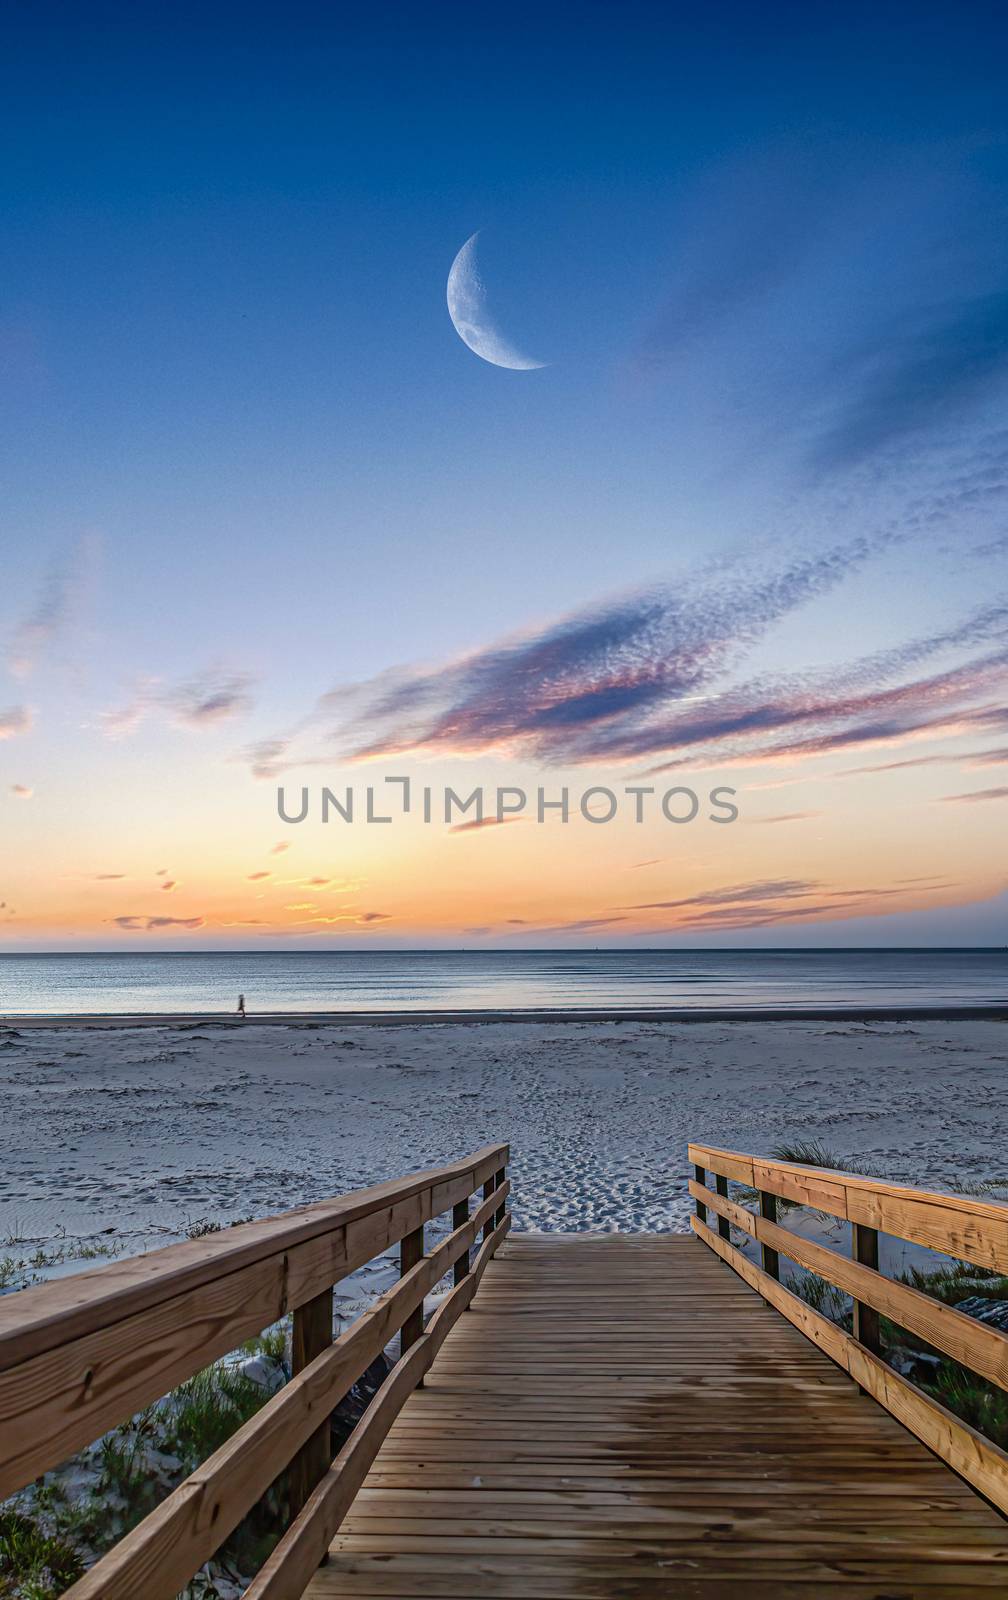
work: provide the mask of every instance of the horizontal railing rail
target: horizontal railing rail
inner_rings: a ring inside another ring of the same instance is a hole
[[[1008,1335],[879,1270],[879,1233],[885,1233],[990,1271],[1008,1273],[1008,1205],[892,1184],[866,1177],[691,1143],[687,1152],[695,1173],[688,1186],[696,1208],[690,1223],[697,1236],[796,1327],[835,1360],[869,1394],[1002,1511],[1008,1513],[1008,1454],[882,1360],[879,1315],[924,1340],[931,1348],[1001,1388],[1008,1391]],[[853,1333],[829,1319],[779,1281],[781,1256],[827,1281],[853,1300]],[[777,1212],[780,1199],[851,1223],[851,1258],[780,1225]],[[760,1245],[759,1266],[731,1241],[732,1226]],[[759,1203],[756,1211],[728,1197],[728,1180],[738,1183]],[[708,1220],[711,1212],[717,1220],[716,1232]]]
[[[0,1497],[13,1493],[292,1310],[292,1378],[66,1593],[79,1600],[171,1600],[226,1539],[281,1473],[289,1472],[291,1525],[269,1570],[285,1559],[299,1562],[352,1497],[406,1395],[421,1379],[447,1329],[471,1299],[486,1263],[508,1231],[508,1144],[495,1144],[452,1164],[129,1260],[0,1298]],[[333,1285],[395,1244],[400,1245],[400,1280],[339,1338],[333,1338]],[[355,1382],[398,1332],[401,1357],[333,1463],[328,1418]],[[454,1281],[426,1332],[423,1325],[423,1299],[449,1271]],[[424,1251],[424,1225],[450,1209],[453,1229],[428,1255]],[[482,1187],[482,1198],[470,1212],[470,1197]],[[469,1254],[483,1236],[475,1261]]]

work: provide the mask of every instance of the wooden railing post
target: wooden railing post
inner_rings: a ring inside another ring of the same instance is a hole
[[[418,1264],[424,1255],[424,1229],[422,1225],[402,1238],[400,1245],[400,1276],[404,1276]],[[422,1302],[407,1317],[402,1325],[400,1343],[400,1354],[404,1354],[423,1335],[423,1306]]]
[[[694,1164],[694,1177],[696,1182],[701,1186],[706,1187],[706,1170],[702,1165]],[[695,1202],[695,1211],[697,1216],[700,1221],[706,1223],[707,1219],[707,1208],[698,1198]]]
[[[454,1231],[465,1225],[469,1217],[469,1203],[468,1198],[454,1205],[452,1213],[452,1227]],[[467,1249],[454,1264],[453,1275],[453,1283],[457,1286],[470,1271],[470,1253]]]
[[[503,1222],[505,1214],[505,1203],[502,1201],[494,1216],[494,1228],[498,1227]],[[495,1175],[495,1189],[499,1189],[503,1186],[505,1179],[505,1168],[500,1168]]]
[[[779,1260],[778,1251],[764,1244],[760,1244],[762,1269],[775,1280],[779,1280]],[[759,1193],[761,1217],[771,1222],[777,1222],[777,1197],[771,1193],[761,1190]]]
[[[716,1191],[719,1196],[728,1198],[728,1179],[718,1173],[716,1177]],[[718,1215],[718,1231],[721,1238],[730,1241],[730,1225],[727,1219]]]
[[[484,1201],[488,1200],[496,1189],[498,1181],[498,1174],[494,1173],[483,1185],[482,1194]],[[496,1225],[495,1214],[486,1221],[483,1230],[482,1239],[485,1243],[492,1234]]]
[[[419,1228],[404,1236],[400,1244],[400,1277],[404,1275],[420,1262],[424,1254],[424,1227],[422,1223]],[[400,1336],[400,1357],[406,1354],[409,1348],[422,1337],[424,1329],[424,1309],[422,1299],[420,1303],[406,1318],[402,1326]],[[423,1378],[418,1379],[417,1387],[423,1387]]]
[[[292,1376],[296,1376],[333,1342],[333,1290],[331,1286],[295,1309],[293,1316],[292,1345]],[[329,1415],[324,1420],[293,1458],[290,1468],[290,1503],[292,1519],[299,1514],[311,1493],[327,1472],[332,1460]]]
[[[855,1298],[853,1304],[853,1336],[875,1355],[881,1354],[881,1343],[878,1311]],[[872,1227],[854,1223],[852,1233],[852,1254],[855,1261],[876,1271],[879,1269],[879,1252],[878,1231]]]

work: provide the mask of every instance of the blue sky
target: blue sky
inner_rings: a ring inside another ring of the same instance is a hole
[[[422,675],[451,721],[474,689],[452,663],[472,652],[480,685],[502,638],[580,639],[580,618],[605,619],[603,649],[561,661],[568,727],[593,703],[579,738],[550,743],[506,674],[490,691],[509,700],[508,748],[535,761],[678,758],[682,727],[662,743],[624,679],[660,656],[665,712],[680,685],[682,643],[722,609],[701,691],[743,699],[750,728],[800,691],[833,696],[815,728],[852,738],[837,703],[851,683],[907,687],[931,639],[929,687],[904,694],[892,739],[918,736],[905,707],[947,699],[946,674],[1003,647],[1004,575],[1008,338],[1006,20],[994,5],[847,7],[828,15],[782,4],[697,15],[685,7],[512,8],[498,19],[459,8],[231,8],[10,10],[0,80],[4,133],[0,420],[5,560],[0,618],[12,663],[27,639],[32,659],[0,687],[0,711],[27,715],[0,751],[12,783],[112,784],[122,767],[127,723],[155,783],[166,721],[213,724],[194,761],[208,785],[249,771],[245,751],[307,735],[335,752],[408,747],[415,730],[390,724],[373,683],[391,670]],[[505,372],[475,358],[452,332],[443,292],[453,255],[476,229],[493,314],[512,340],[550,364],[533,373]],[[721,704],[702,730],[716,758],[751,758],[735,708],[730,733]],[[317,702],[339,684],[355,684],[353,736],[339,743]],[[664,620],[658,651],[639,634],[659,592]],[[35,845],[67,827],[60,811],[33,823]],[[752,594],[775,587],[788,598],[767,610]],[[693,609],[682,636],[669,592]],[[983,706],[1002,691],[990,666]],[[829,575],[806,586],[803,562]]]

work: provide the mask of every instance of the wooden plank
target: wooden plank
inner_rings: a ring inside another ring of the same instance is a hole
[[[474,1592],[484,1600],[637,1600],[737,1600],[742,1593],[746,1600],[880,1600],[880,1595],[899,1600],[989,1600],[996,1591],[988,1578],[976,1585],[963,1579],[960,1568],[951,1581],[939,1570],[922,1585],[919,1568],[868,1576],[849,1575],[823,1565],[814,1573],[780,1569],[768,1577],[720,1562],[715,1551],[709,1552],[704,1578],[687,1573],[671,1575],[648,1572],[629,1553],[607,1563],[598,1559],[578,1568],[545,1562],[541,1553],[534,1557],[452,1555],[450,1551],[424,1558],[390,1555],[350,1557],[340,1563],[337,1584],[322,1574],[310,1593],[320,1600],[460,1600],[473,1600]]]
[[[850,1374],[853,1380],[1004,1514],[1008,1514],[1008,1455],[857,1343],[848,1333],[823,1317],[694,1217],[691,1224],[703,1241],[803,1333]]]
[[[730,1600],[742,1593],[764,1600],[856,1600],[992,1597],[1004,1587],[1008,1535],[996,1513],[771,1307],[690,1238],[529,1240],[511,1237],[490,1264],[469,1314],[456,1322],[426,1376],[426,1387],[410,1393],[329,1548],[329,1566],[311,1576],[305,1600],[385,1596],[399,1600],[472,1600],[473,1595],[542,1600]]]
[[[738,1152],[733,1152],[691,1143],[688,1146],[688,1160],[695,1165],[723,1175],[750,1187],[754,1187],[753,1158]]]
[[[823,1211],[843,1219],[847,1218],[847,1192],[844,1184],[814,1168],[803,1168],[753,1159],[754,1185],[757,1189],[814,1209]]]
[[[506,1216],[490,1236],[484,1240],[468,1276],[449,1293],[424,1335],[400,1360],[295,1523],[287,1531],[245,1593],[244,1600],[290,1600],[290,1596],[299,1596],[318,1568],[407,1395],[428,1370],[447,1333],[472,1300],[488,1262],[510,1227],[510,1216]]]
[[[876,1190],[853,1185],[848,1189],[847,1208],[850,1220],[1002,1274],[1008,1273],[1008,1206],[999,1208],[1000,1214],[992,1214],[994,1207],[979,1202],[963,1204],[958,1197],[936,1196],[879,1186]]]
[[[334,1408],[364,1370],[386,1346],[408,1313],[434,1287],[459,1253],[472,1247],[495,1201],[473,1213],[468,1222],[426,1256],[345,1332],[275,1396],[66,1593],[73,1600],[171,1600],[199,1567],[211,1556],[292,1457]]]
[[[764,1246],[830,1281],[858,1302],[914,1333],[956,1361],[1008,1391],[1008,1335],[910,1286],[887,1278],[874,1269],[751,1213],[704,1188],[705,1205],[749,1233]]]

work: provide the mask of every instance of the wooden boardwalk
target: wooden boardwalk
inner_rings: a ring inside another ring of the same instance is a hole
[[[489,1262],[469,1311],[451,1327],[421,1387],[408,1396],[307,1593],[311,1600],[477,1600],[481,1597],[519,1597],[523,1600],[728,1600],[848,1600],[989,1600],[1008,1589],[1008,1526],[999,1514],[693,1236],[519,1235],[509,1237]]]
[[[283,1529],[241,1600],[705,1600],[988,1600],[1008,1590],[1008,1452],[891,1365],[892,1343],[906,1339],[973,1373],[994,1406],[1008,1387],[1008,1334],[880,1269],[880,1235],[967,1265],[996,1296],[1008,1271],[1008,1204],[690,1143],[691,1235],[511,1234],[510,1146],[498,1142],[450,1163],[0,1298],[0,1499],[18,1492],[264,1329],[290,1317],[291,1378],[65,1590],[64,1600],[174,1600],[207,1560],[227,1562],[230,1535],[264,1498]],[[400,1275],[348,1328],[335,1326],[333,1286],[397,1247]],[[390,1346],[399,1357],[348,1437],[332,1416],[361,1374]],[[798,1292],[797,1269],[816,1274],[849,1299],[851,1315],[831,1321]],[[802,1208],[838,1219],[837,1249],[793,1228]]]

